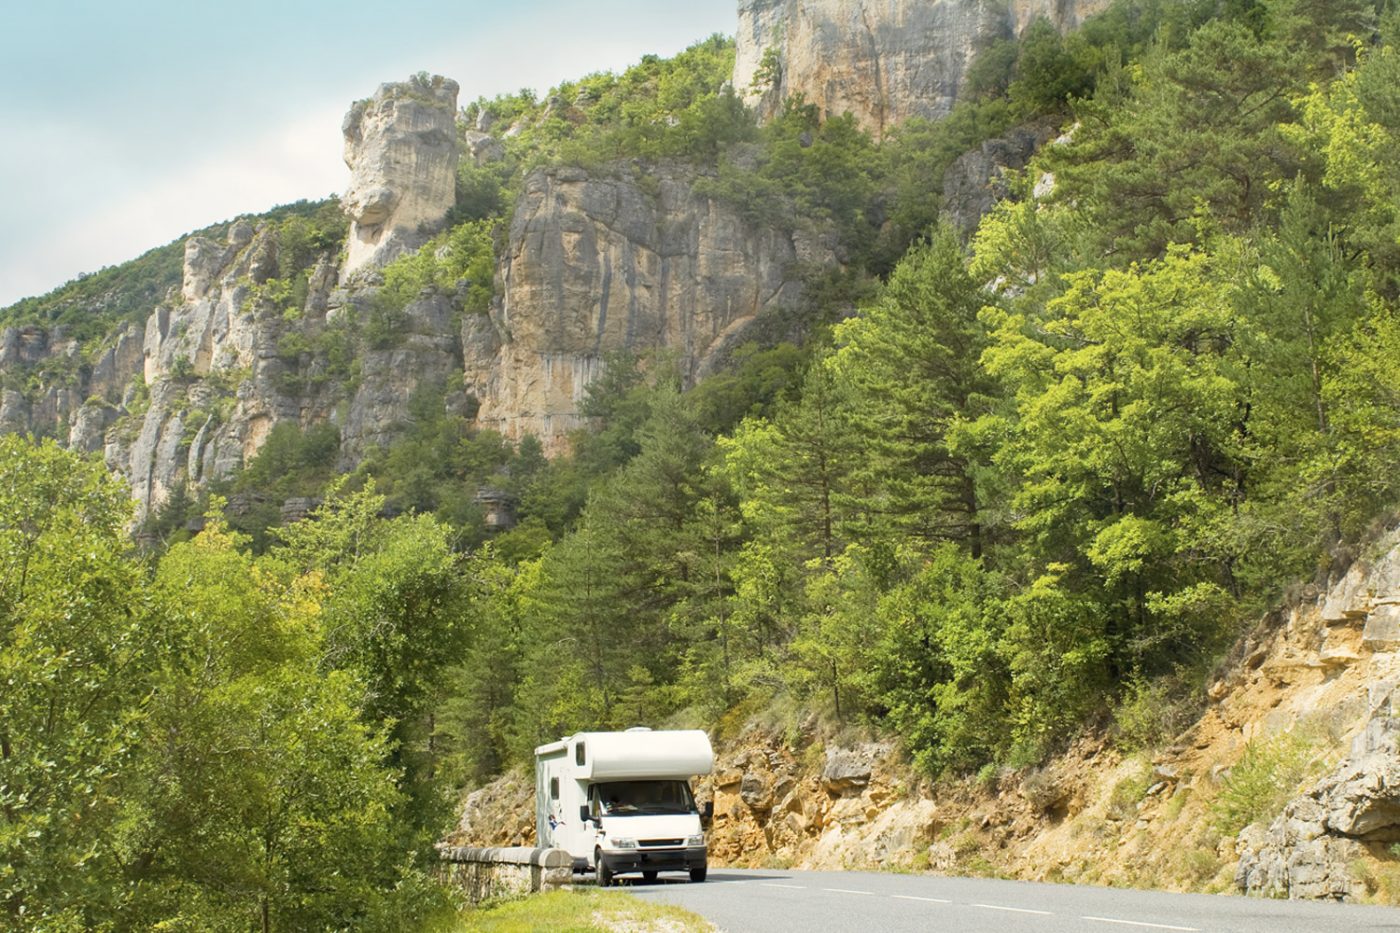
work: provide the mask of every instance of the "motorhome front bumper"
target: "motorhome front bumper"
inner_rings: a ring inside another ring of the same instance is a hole
[[[614,874],[643,871],[685,871],[706,867],[707,849],[703,846],[686,848],[625,850],[601,853],[604,865]]]

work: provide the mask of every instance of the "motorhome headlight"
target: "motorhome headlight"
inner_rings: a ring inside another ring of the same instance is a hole
[[[689,847],[700,847],[705,846],[706,842],[705,834],[701,833],[687,837],[686,844]]]
[[[635,839],[620,837],[614,837],[609,839],[609,844],[616,849],[637,849],[637,844]]]

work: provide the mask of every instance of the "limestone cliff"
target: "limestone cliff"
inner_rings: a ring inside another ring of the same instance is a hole
[[[11,327],[0,333],[0,429],[57,438],[75,449],[103,455],[108,466],[127,478],[136,501],[138,522],[177,492],[195,493],[212,482],[231,477],[252,458],[277,424],[335,424],[340,436],[340,466],[353,469],[369,448],[391,442],[407,419],[410,400],[420,386],[433,385],[452,409],[466,413],[468,398],[460,383],[459,313],[453,295],[421,294],[398,312],[391,334],[369,340],[366,325],[377,309],[378,279],[368,267],[343,283],[336,246],[306,255],[285,255],[275,222],[240,220],[218,238],[195,236],[185,241],[181,285],[156,304],[144,321],[127,323],[96,344],[82,345],[59,328]],[[398,173],[380,174],[399,207],[423,202],[413,191],[428,156],[406,154],[400,138]],[[409,234],[390,224],[378,244],[378,250],[407,248]],[[455,85],[431,82],[448,101],[455,98]],[[393,112],[402,113],[405,102],[380,90]],[[430,156],[439,140],[414,136]],[[448,163],[446,184],[450,203],[453,170]],[[285,294],[294,280],[305,289]],[[427,106],[410,100],[410,111]]]
[[[381,266],[402,253],[418,248],[440,226],[454,203],[458,144],[455,125],[458,83],[438,76],[413,78],[406,82],[382,84],[371,98],[354,104],[344,119],[345,160],[353,179],[341,202],[352,221],[344,270],[347,275],[366,267]]]
[[[1043,16],[1063,31],[1074,27],[1087,16],[1106,8],[1109,0],[740,0],[733,85],[761,114],[772,116],[787,98],[799,95],[832,116],[850,112],[862,126],[878,136],[913,115],[936,120],[950,112],[978,49],[993,39],[1017,36],[1034,20]]]
[[[179,490],[191,493],[233,475],[255,455],[276,425],[335,425],[340,435],[339,467],[352,470],[371,448],[392,443],[407,422],[410,400],[419,388],[431,386],[450,410],[516,440],[533,433],[552,454],[564,448],[568,432],[580,425],[579,403],[611,352],[666,351],[689,380],[698,379],[760,320],[797,302],[802,263],[830,263],[834,256],[818,235],[747,224],[734,206],[693,193],[698,169],[633,163],[594,170],[539,170],[525,180],[509,230],[501,231],[494,303],[487,314],[467,312],[459,287],[430,286],[385,316],[379,267],[397,253],[417,248],[452,204],[457,132],[451,120],[457,85],[438,78],[383,85],[372,99],[353,105],[345,123],[353,181],[343,205],[352,218],[345,259],[329,246],[307,259],[304,248],[287,252],[272,221],[237,221],[220,236],[194,236],[185,243],[182,281],[139,323],[127,323],[95,347],[45,327],[10,327],[0,337],[0,430],[33,432],[103,456],[131,485],[141,519]],[[490,158],[494,140],[471,130],[471,158]]]
[[[804,236],[744,223],[735,207],[693,193],[695,170],[676,166],[644,170],[631,166],[603,173],[567,168],[538,171],[527,179],[516,207],[499,273],[501,294],[489,317],[469,316],[462,336],[467,387],[480,401],[479,423],[514,439],[534,433],[551,452],[560,449],[568,432],[580,425],[579,402],[610,352],[671,350],[685,377],[692,381],[706,373],[724,350],[764,313],[793,304],[800,293],[795,277],[799,261],[831,262],[831,252]]]

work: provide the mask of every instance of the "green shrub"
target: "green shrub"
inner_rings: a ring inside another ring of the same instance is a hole
[[[375,309],[387,312],[400,311],[427,289],[450,295],[465,287],[462,309],[470,313],[482,313],[488,309],[494,288],[495,257],[492,220],[466,221],[433,239],[417,251],[400,257],[383,268],[384,284],[378,295]],[[387,319],[371,323],[372,328],[396,331],[403,323]],[[366,335],[372,346],[387,335],[376,330]]]
[[[1221,791],[1210,807],[1212,824],[1223,836],[1234,837],[1249,824],[1271,820],[1281,812],[1285,804],[1325,768],[1329,746],[1320,740],[1319,729],[1302,726],[1267,739],[1257,739],[1249,744],[1239,762],[1228,771]]]

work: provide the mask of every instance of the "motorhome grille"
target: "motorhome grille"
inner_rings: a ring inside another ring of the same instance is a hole
[[[639,840],[640,847],[659,847],[678,846],[682,844],[682,839],[677,838],[675,839],[647,839]]]

